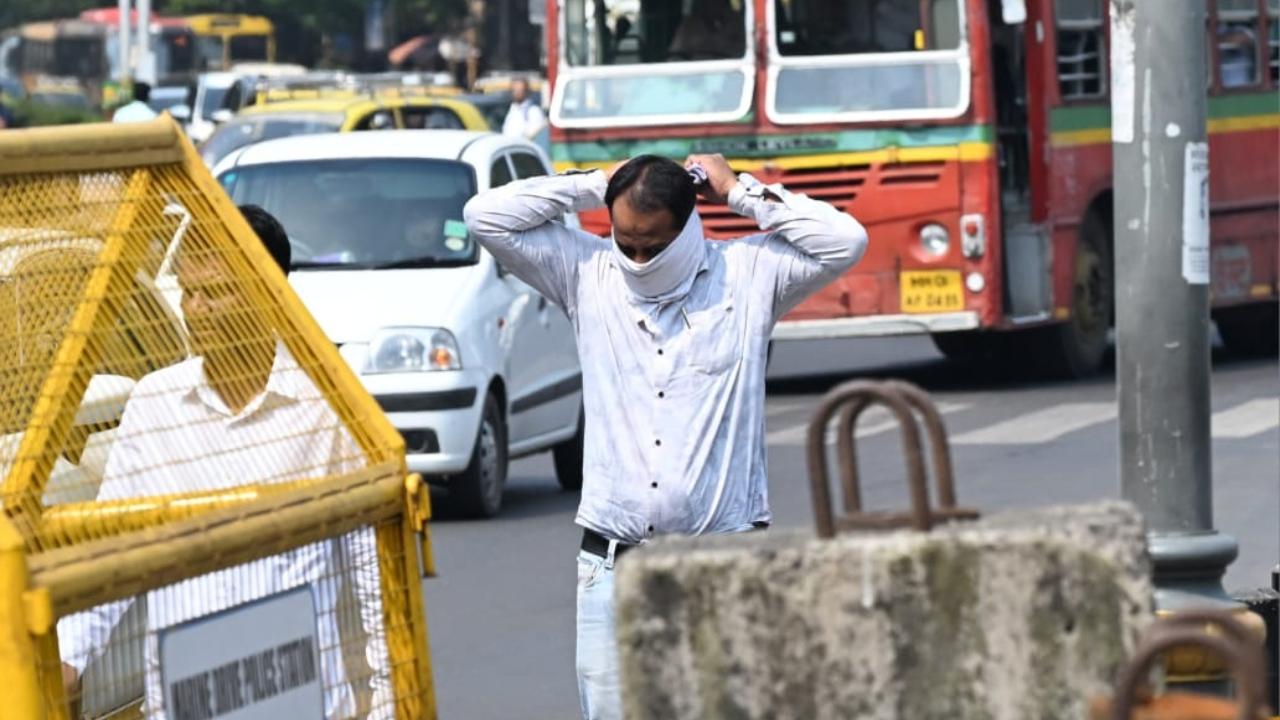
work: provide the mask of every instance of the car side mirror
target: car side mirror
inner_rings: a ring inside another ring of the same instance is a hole
[[[1025,22],[1027,14],[1025,0],[1002,0],[1002,19],[1004,23],[1012,25]]]
[[[234,114],[231,110],[223,108],[216,111],[211,115],[211,120],[216,124],[222,124],[234,119]]]
[[[167,111],[174,119],[180,122],[188,122],[191,118],[191,110],[185,103],[168,108]]]

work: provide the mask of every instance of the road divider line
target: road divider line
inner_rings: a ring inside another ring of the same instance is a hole
[[[952,440],[953,444],[968,445],[1018,445],[1037,444],[1052,441],[1072,432],[1114,419],[1117,414],[1116,402],[1097,402],[1065,403],[1037,410],[991,425],[955,436]]]
[[[1213,414],[1211,418],[1212,437],[1222,439],[1236,439],[1250,437],[1272,429],[1280,425],[1280,398],[1267,398],[1248,401],[1236,406]]]

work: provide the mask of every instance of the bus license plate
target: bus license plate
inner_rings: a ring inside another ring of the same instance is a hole
[[[960,271],[907,271],[900,274],[901,311],[905,313],[934,313],[960,311],[964,309],[964,300],[961,276]]]

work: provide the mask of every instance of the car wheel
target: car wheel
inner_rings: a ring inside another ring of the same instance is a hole
[[[491,394],[486,397],[480,425],[469,465],[450,485],[450,494],[460,512],[467,516],[477,518],[488,518],[497,515],[500,509],[507,476],[507,443],[505,423],[496,398]]]
[[[583,481],[583,468],[585,425],[585,410],[580,410],[576,433],[570,439],[553,447],[553,458],[557,479],[562,489],[566,491],[577,491],[581,489]]]

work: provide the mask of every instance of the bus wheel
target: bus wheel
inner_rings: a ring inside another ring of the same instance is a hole
[[[1254,304],[1226,309],[1215,313],[1214,318],[1226,349],[1232,355],[1238,357],[1276,357],[1280,352],[1280,305],[1270,303],[1263,305]]]
[[[1104,220],[1092,213],[1083,225],[1075,260],[1070,317],[1063,323],[1032,331],[1039,369],[1058,377],[1082,378],[1099,371],[1108,347],[1108,334],[1113,316],[1114,300],[1113,266],[1109,248],[1109,233]]]

